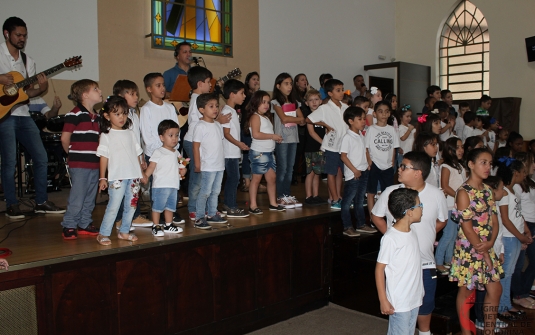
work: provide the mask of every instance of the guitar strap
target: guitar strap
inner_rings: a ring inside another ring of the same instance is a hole
[[[21,56],[24,66],[26,70],[26,78],[28,78],[28,74],[27,61],[27,57],[25,53],[21,51],[20,52]]]

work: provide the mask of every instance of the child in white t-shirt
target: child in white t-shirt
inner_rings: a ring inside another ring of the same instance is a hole
[[[412,224],[421,220],[423,208],[418,195],[418,191],[405,188],[400,188],[391,192],[388,199],[388,207],[390,212],[396,220],[392,228],[387,231],[381,240],[381,245],[376,265],[375,276],[380,304],[381,313],[389,316],[388,334],[414,334],[419,308],[422,304],[424,293],[424,289],[418,238],[415,232],[411,228]]]
[[[382,101],[375,103],[373,116],[378,120],[376,124],[369,126],[365,138],[367,160],[370,167],[370,173],[368,181],[367,190],[368,208],[371,212],[374,204],[374,197],[378,189],[378,184],[380,184],[380,190],[382,191],[393,184],[393,180],[394,170],[393,166],[395,159],[396,150],[399,146],[399,136],[393,127],[387,124],[387,121],[390,116],[390,106],[387,102]]]
[[[195,173],[199,173],[200,187],[196,200],[195,209],[196,218],[194,227],[201,229],[211,229],[210,223],[226,223],[227,221],[217,211],[218,197],[220,192],[225,166],[223,143],[223,130],[219,122],[215,121],[219,111],[218,96],[207,93],[203,93],[197,97],[197,107],[199,111],[203,116],[198,122],[193,132],[193,155],[195,167]]]
[[[180,185],[181,176],[185,176],[186,168],[179,169],[179,160],[181,157],[176,147],[179,141],[179,126],[177,122],[168,119],[160,122],[157,129],[162,146],[154,150],[150,158],[150,163],[145,172],[146,177],[153,176],[151,197],[152,201],[152,217],[154,224],[152,227],[152,234],[157,237],[164,237],[164,232],[177,234],[183,231],[183,229],[173,224],[173,214],[176,209],[177,199],[177,195]],[[163,227],[159,225],[160,216],[163,211],[165,222]]]
[[[400,141],[400,146],[397,157],[396,166],[400,164],[404,154],[412,151],[412,147],[415,139],[415,134],[416,130],[414,126],[410,123],[412,119],[412,110],[410,109],[410,105],[404,105],[401,109],[400,120],[400,124],[398,130]]]

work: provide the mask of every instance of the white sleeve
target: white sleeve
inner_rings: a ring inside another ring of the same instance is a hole
[[[384,235],[381,239],[380,245],[380,249],[377,260],[378,263],[386,264],[390,263],[395,250],[395,248],[394,241],[388,235]]]
[[[133,131],[131,131],[132,143],[133,143],[135,147],[135,151],[138,156],[142,154],[143,153],[143,149],[141,147],[139,143],[139,140],[136,139],[137,134]]]
[[[385,217],[388,211],[388,202],[389,194],[392,192],[383,192],[379,197],[372,210],[372,214],[379,217]]]
[[[161,152],[159,150],[155,150],[150,158],[149,162],[155,162],[157,165],[162,156]]]
[[[221,111],[222,116],[223,115],[226,115],[230,113],[232,113],[232,111],[230,109],[226,108],[225,109],[226,105]],[[229,128],[230,130],[231,126],[231,122],[229,122],[225,124],[221,124],[222,128]]]
[[[350,142],[349,135],[346,134],[342,139],[342,140],[339,153],[349,153],[350,151]]]
[[[400,146],[400,137],[395,135],[397,135],[396,129],[392,127],[393,133],[393,148],[399,148]]]
[[[142,106],[140,113],[140,128],[142,137],[145,144],[146,152],[147,156],[150,152],[151,156],[153,152],[162,145],[159,136],[157,132],[157,125],[152,125],[152,117],[150,109],[148,107]]]
[[[204,132],[205,128],[203,124],[202,123],[198,123],[195,128],[193,132],[193,135],[192,142],[202,142],[204,136]]]
[[[365,148],[369,148],[368,149],[372,146],[371,140],[373,131],[373,127],[369,127],[367,131],[366,130],[365,139]]]
[[[104,157],[109,158],[109,135],[104,133],[100,136],[99,142],[99,146],[98,146],[96,155],[99,157]]]
[[[437,196],[437,207],[438,211],[437,215],[437,219],[442,222],[447,222],[448,218],[448,208],[446,198],[443,193],[439,190],[438,189]]]
[[[308,115],[309,120],[315,123],[324,121],[324,107],[323,109],[321,105],[317,110]]]

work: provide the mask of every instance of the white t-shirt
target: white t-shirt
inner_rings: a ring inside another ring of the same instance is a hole
[[[425,188],[419,193],[419,197],[424,206],[421,222],[411,224],[411,229],[417,234],[419,243],[422,265],[422,269],[435,268],[434,249],[434,244],[436,236],[436,223],[437,219],[442,222],[446,222],[448,218],[448,210],[445,197],[442,191],[435,187],[426,183]],[[388,198],[391,192],[396,189],[402,187],[406,187],[402,184],[387,187],[381,194],[372,210],[372,214],[379,217],[386,217],[387,226],[389,230],[395,221],[388,209]]]
[[[505,189],[508,194],[503,196],[496,204],[501,207],[501,206],[508,205],[508,215],[509,219],[520,233],[524,233],[524,220],[522,216],[522,211],[520,199],[515,195],[517,194],[512,193],[507,189]],[[515,237],[504,225],[503,237]],[[503,210],[503,208],[500,209]]]
[[[255,139],[253,136],[251,127],[249,127],[250,132],[252,137],[252,143],[250,149],[255,151],[262,152],[272,152],[275,148],[275,141],[271,139],[264,140],[260,139]],[[260,120],[260,132],[266,134],[274,134],[273,126],[269,118],[260,115],[256,113],[250,117],[258,117]]]
[[[445,141],[454,135],[452,129],[448,129],[447,131],[441,134],[440,135],[440,140],[444,142]],[[441,122],[441,128],[444,128],[447,124],[442,121]]]
[[[224,124],[220,125],[224,128],[230,128],[230,135],[239,142],[241,140],[240,129],[240,122],[239,117],[235,109],[225,104],[221,112],[222,116],[231,113],[232,117],[229,123]],[[241,149],[237,146],[232,143],[225,138],[224,138],[223,142],[224,150],[224,158],[241,158]]]
[[[16,71],[20,73],[23,77],[30,77],[36,75],[36,68],[35,63],[31,57],[27,56],[27,66],[24,65],[22,58],[19,50],[19,56],[17,60],[12,57],[7,48],[6,42],[2,42],[0,45],[0,74],[4,74],[12,71]],[[29,117],[29,107],[27,103],[19,104],[14,106],[11,111],[11,115],[16,116],[24,116]],[[26,67],[28,70],[27,72]]]
[[[196,125],[193,134],[193,142],[200,142],[201,171],[211,171],[213,172],[225,170],[225,159],[223,147],[223,133],[222,126],[217,122],[210,123],[200,119]]]
[[[163,147],[160,147],[154,151],[150,158],[150,162],[156,162],[156,167],[153,173],[153,177],[152,188],[171,188],[180,189],[180,180],[178,159],[180,156],[178,150],[171,151]]]
[[[377,118],[373,116],[374,109],[372,108],[368,108],[367,115],[372,115],[373,119],[373,124],[374,126],[377,122]]]
[[[441,178],[440,171],[440,166],[436,163],[432,162],[430,171],[429,175],[426,180],[426,183],[430,184],[440,189],[441,187],[440,182]]]
[[[493,151],[495,146],[496,140],[496,133],[494,131],[490,130],[488,131],[489,141],[487,143],[487,147],[492,151]]]
[[[323,122],[333,129],[334,133],[330,132],[326,134],[321,146],[321,151],[329,151],[339,153],[342,138],[346,133],[348,126],[343,119],[343,113],[349,106],[341,102],[341,108],[340,108],[330,100],[326,104],[320,105],[315,111],[308,115],[308,119],[314,123]]]
[[[454,129],[456,133],[457,137],[462,138],[464,129],[465,123],[462,117],[460,116],[456,118],[456,123]]]
[[[154,151],[163,145],[159,137],[158,130],[158,126],[161,121],[168,119],[172,120],[178,123],[178,120],[175,108],[172,104],[165,102],[161,105],[158,105],[149,100],[147,103],[142,106],[140,114],[140,125],[141,133],[145,146],[144,151],[147,156],[151,157]],[[178,143],[176,147],[178,149]]]
[[[132,121],[131,122],[129,129],[131,129],[134,133],[137,141],[140,145],[141,147],[141,141],[140,124],[140,120],[134,108],[129,108],[128,118]]]
[[[499,206],[497,205],[496,207],[499,226],[499,230],[498,235],[495,241],[493,248],[497,256],[498,256],[502,253],[504,253],[503,244],[503,243],[502,239],[504,230],[506,230],[504,226],[503,225],[501,218],[501,214]]]
[[[525,221],[535,223],[535,189],[531,187],[529,192],[523,192],[520,185],[516,184],[513,188],[516,194],[520,199],[522,211],[522,216],[524,217]]]
[[[340,153],[346,153],[348,158],[356,169],[360,171],[364,171],[368,169],[368,164],[366,159],[364,139],[362,135],[356,133],[349,129],[343,138],[341,144]],[[344,176],[346,181],[354,179],[354,173],[344,164]]]
[[[135,133],[131,130],[118,130],[110,129],[108,133],[101,133],[96,155],[100,157],[102,156],[108,158],[108,181],[142,178],[143,177],[138,157],[143,151],[140,146],[135,137]]]
[[[474,128],[472,132],[472,136],[476,136],[480,136],[486,147],[487,144],[486,137],[483,137],[479,135],[482,135],[485,131],[486,130],[475,128]]]
[[[452,167],[447,164],[442,164],[440,168],[449,170],[450,174],[448,183],[449,187],[453,189],[456,192],[466,179],[466,174],[463,166],[460,174],[457,169]],[[452,210],[455,205],[455,198],[447,194],[446,198],[448,210]]]
[[[398,129],[400,141],[400,147],[403,151],[404,154],[409,152],[412,151],[412,147],[415,139],[415,135],[416,129],[414,128],[406,139],[407,140],[401,140],[401,136],[402,138],[406,133],[408,131],[408,127],[402,124],[400,124]]]
[[[423,280],[418,238],[417,234],[412,230],[408,232],[399,232],[395,227],[388,230],[382,238],[377,263],[386,264],[385,270],[386,282],[386,292],[387,298],[394,308],[396,312],[407,312],[417,307],[421,306],[424,294]]]
[[[367,130],[365,138],[365,143],[372,161],[380,170],[385,170],[393,166],[392,160],[394,149],[400,147],[398,134],[392,126],[388,125],[381,127],[376,125],[372,125]]]
[[[473,135],[473,131],[474,129],[472,127],[465,125],[461,137],[463,143],[464,145],[464,143],[468,137],[475,136]]]
[[[184,137],[184,141],[194,142],[193,141],[193,133],[196,125],[203,116],[200,112],[197,107],[197,97],[200,95],[196,93],[192,93],[190,100],[189,108],[188,113],[188,131],[185,135]]]

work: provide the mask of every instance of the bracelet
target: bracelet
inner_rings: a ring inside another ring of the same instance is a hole
[[[107,178],[99,178],[99,182],[101,180],[107,180]]]

